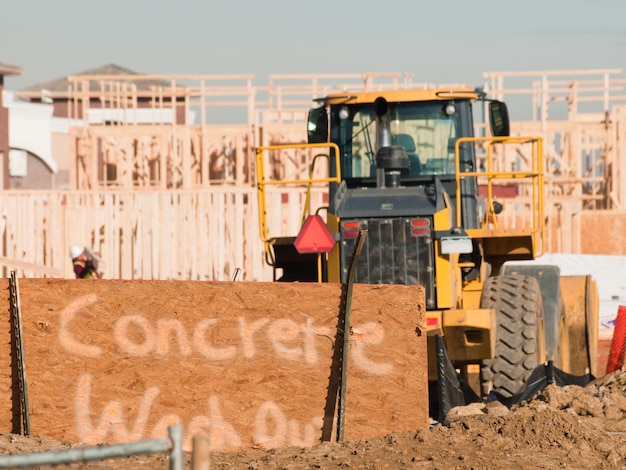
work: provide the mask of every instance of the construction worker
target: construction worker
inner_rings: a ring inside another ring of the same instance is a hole
[[[99,257],[95,255],[92,251],[85,247],[81,247],[76,245],[70,248],[70,255],[72,259],[73,267],[77,279],[99,279],[101,276],[98,270],[98,265]]]

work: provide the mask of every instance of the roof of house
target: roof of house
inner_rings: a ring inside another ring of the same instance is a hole
[[[68,77],[81,76],[127,76],[131,75],[139,77],[145,76],[129,69],[113,64],[108,64],[96,68],[73,74],[47,82],[36,84],[19,90],[18,94],[23,96],[35,94],[39,95],[43,89],[53,93],[68,93],[69,81]],[[171,86],[170,82],[164,80],[144,79],[135,80],[129,79],[122,80],[136,84],[138,90],[149,90],[153,87],[162,87]]]
[[[22,73],[22,69],[16,66],[0,62],[0,75],[5,76],[17,75],[21,75]]]

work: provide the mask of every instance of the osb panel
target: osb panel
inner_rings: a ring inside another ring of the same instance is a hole
[[[626,231],[626,213],[614,211],[586,211],[581,213],[581,253],[586,254],[619,255],[626,255],[626,245],[624,242],[624,234]]]
[[[330,381],[335,334],[342,287],[338,285],[180,281],[96,281],[19,279],[32,433],[89,444],[120,442],[165,436],[169,424],[182,423],[185,428],[185,447],[190,450],[193,433],[207,434],[214,450],[308,446],[335,436],[334,409],[337,383]],[[426,339],[415,332],[424,326],[422,287],[355,285],[353,298],[347,386],[345,439],[369,438],[396,430],[414,429],[428,426]],[[3,349],[1,362],[5,403],[11,403],[8,353]],[[10,415],[3,406],[2,431],[10,431]],[[8,339],[2,339],[3,348],[8,346]]]
[[[9,311],[9,283],[7,278],[2,278],[0,281],[2,295],[0,297],[0,312],[2,312],[0,319],[0,403],[4,404],[0,408],[0,432],[15,432],[19,431],[19,427],[12,426],[19,426],[19,416],[13,417],[13,411],[15,407],[19,413],[19,402],[17,405],[13,403],[14,396],[11,389],[13,371],[12,373],[13,362],[11,356],[11,327]]]

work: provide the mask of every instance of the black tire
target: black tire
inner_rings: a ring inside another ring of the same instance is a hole
[[[565,371],[568,366],[568,356],[567,329],[565,314],[565,309],[562,298],[560,284],[560,268],[555,265],[531,264],[521,264],[514,262],[509,262],[504,265],[500,271],[500,275],[513,275],[530,276],[536,279],[539,283],[543,306],[543,311],[546,352],[546,359],[552,361],[555,367]]]
[[[505,275],[488,278],[484,286],[481,298],[481,308],[492,308],[496,310],[496,342],[494,358],[482,361],[481,372],[481,386],[484,397],[491,391],[495,391],[505,397],[510,397],[522,391],[532,371],[540,364],[545,362],[545,343],[543,309],[539,284],[534,277],[520,275]]]

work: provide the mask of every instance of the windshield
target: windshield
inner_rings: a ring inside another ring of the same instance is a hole
[[[462,135],[460,123],[461,107],[469,108],[469,102],[427,101],[429,102],[389,103],[388,113],[391,135],[391,144],[404,147],[409,158],[409,169],[405,172],[405,176],[426,176],[454,174],[454,147],[456,139]],[[376,176],[375,156],[378,148],[376,122],[373,104],[361,104],[357,105],[342,105],[331,110],[331,121],[333,125],[330,138],[338,143],[342,154],[341,169],[343,178],[372,178]]]

